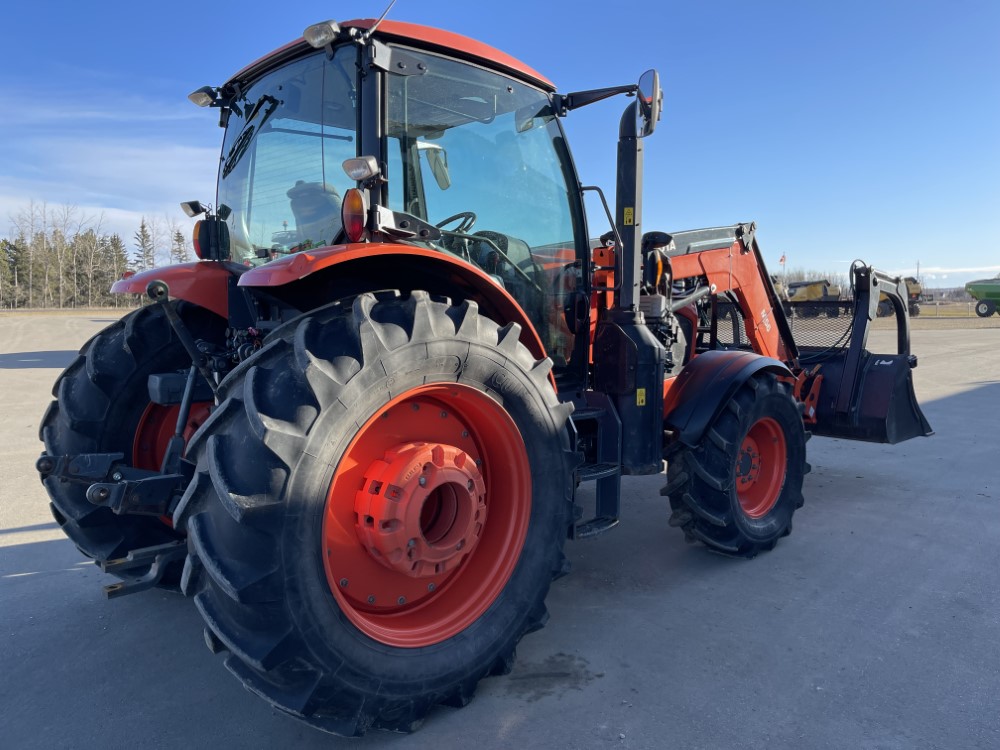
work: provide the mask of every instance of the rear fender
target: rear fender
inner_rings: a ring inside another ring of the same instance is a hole
[[[230,287],[235,281],[242,267],[211,261],[198,261],[142,271],[117,281],[111,286],[112,294],[132,294],[145,295],[148,284],[156,279],[167,284],[171,298],[184,300],[205,308],[228,320],[230,319],[229,309]]]
[[[537,359],[545,358],[547,354],[539,334],[525,311],[511,295],[492,278],[477,268],[447,253],[417,247],[391,244],[360,243],[300,252],[248,271],[240,277],[239,286],[247,290],[259,289],[302,312],[314,309],[335,301],[367,292],[396,289],[406,293],[417,289],[448,297],[456,304],[466,300],[475,301],[482,313],[501,325],[516,323],[521,327],[520,340]]]
[[[691,447],[696,447],[703,439],[709,427],[725,407],[727,403],[748,380],[759,372],[772,372],[779,376],[792,377],[791,371],[779,360],[744,351],[715,350],[705,352],[693,358],[674,379],[666,381],[666,392],[664,396],[664,423],[667,428],[676,432],[680,441]]]

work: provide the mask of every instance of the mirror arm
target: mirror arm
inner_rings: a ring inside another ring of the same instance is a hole
[[[620,94],[634,95],[638,91],[638,87],[635,83],[627,85],[588,90],[553,96],[553,106],[559,116],[564,116],[570,111],[608,98]]]

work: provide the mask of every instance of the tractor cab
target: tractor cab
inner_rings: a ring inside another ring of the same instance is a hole
[[[231,260],[246,267],[287,266],[300,254],[336,256],[363,242],[369,263],[378,260],[379,288],[408,288],[420,270],[406,271],[411,262],[397,252],[400,246],[448,256],[451,276],[488,279],[495,295],[509,296],[525,313],[562,378],[572,362],[577,381],[585,379],[587,347],[568,327],[563,312],[568,294],[585,286],[590,253],[578,182],[553,101],[552,84],[515,61],[486,68],[474,62],[489,49],[449,33],[450,53],[418,47],[427,45],[408,24],[383,22],[375,39],[364,28],[371,21],[341,26],[333,40],[321,39],[318,50],[304,43],[268,72],[247,71],[204,97],[220,108],[226,129],[219,172],[217,204],[229,234]],[[297,310],[308,309],[314,299],[331,293],[312,282],[306,294],[284,296]],[[438,284],[440,292],[459,298],[468,283]],[[254,286],[269,273],[248,274],[241,285]],[[345,264],[338,275],[340,283],[353,272]]]

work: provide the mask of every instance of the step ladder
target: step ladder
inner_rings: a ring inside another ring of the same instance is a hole
[[[572,417],[577,436],[577,450],[584,453],[584,461],[576,470],[576,483],[596,482],[595,514],[590,520],[580,522],[579,517],[570,529],[570,538],[583,539],[596,536],[617,526],[620,521],[621,479],[621,423],[608,395],[587,391],[585,405],[577,408]]]

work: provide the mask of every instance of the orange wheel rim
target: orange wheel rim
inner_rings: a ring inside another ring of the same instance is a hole
[[[165,406],[151,402],[144,411],[138,423],[133,443],[132,463],[135,468],[153,471],[159,471],[171,437],[174,435],[180,407],[176,404]],[[186,443],[210,415],[212,402],[193,402],[183,434]]]
[[[465,630],[491,606],[509,581],[524,545],[531,509],[531,471],[520,431],[505,410],[487,395],[468,386],[444,383],[419,387],[400,395],[378,410],[359,430],[335,470],[327,496],[322,533],[324,567],[330,588],[343,613],[362,632],[385,645],[419,647],[441,642]]]
[[[180,406],[176,404],[166,406],[151,402],[146,408],[140,418],[133,441],[132,464],[135,468],[151,471],[160,471],[170,438],[174,435]],[[185,444],[211,413],[212,402],[193,402],[183,434]],[[160,516],[161,520],[168,526],[173,527],[172,519],[168,516]]]
[[[786,443],[783,430],[773,418],[765,417],[754,423],[744,439],[737,455],[735,477],[737,498],[744,513],[751,518],[761,518],[773,509],[782,491],[787,467]]]

